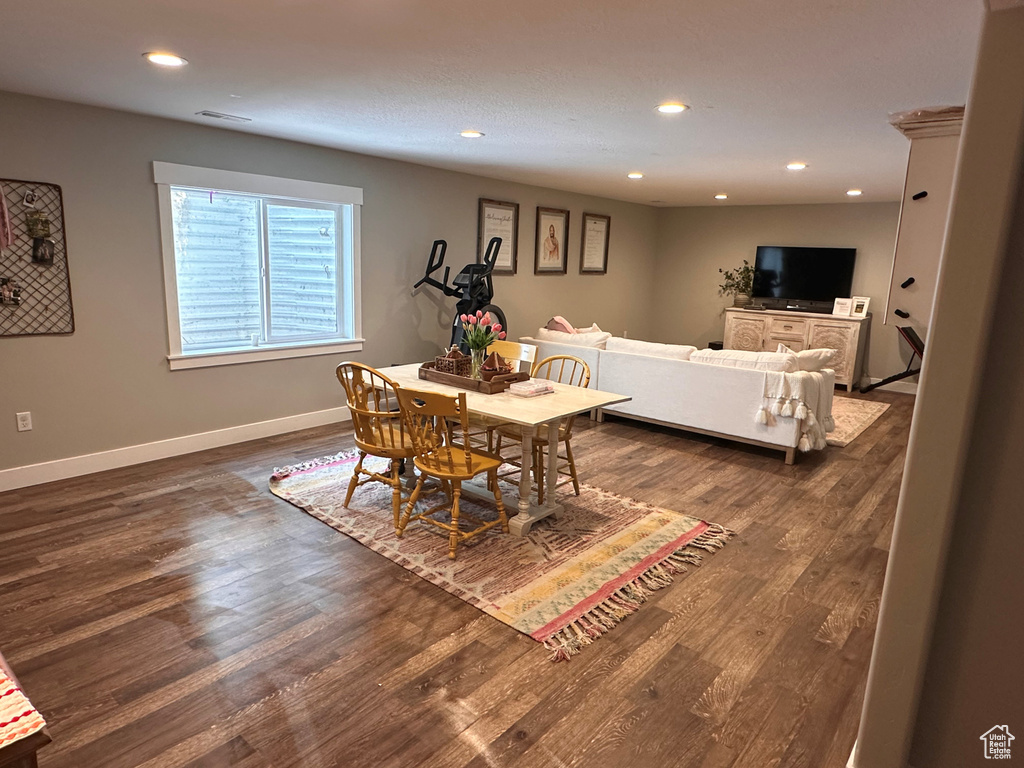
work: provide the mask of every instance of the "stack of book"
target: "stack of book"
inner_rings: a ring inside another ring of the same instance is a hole
[[[521,397],[533,397],[551,393],[554,389],[549,381],[541,379],[532,379],[524,382],[516,382],[510,385],[508,391],[513,395]]]

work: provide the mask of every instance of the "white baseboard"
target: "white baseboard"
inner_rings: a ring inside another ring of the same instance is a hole
[[[917,395],[918,383],[910,381],[899,381],[886,385],[882,389],[889,391]],[[868,382],[873,385],[883,379],[874,377],[869,377]]]
[[[0,492],[11,490],[176,456],[333,423],[349,421],[351,417],[347,407],[339,407],[168,439],[30,465],[0,470]]]

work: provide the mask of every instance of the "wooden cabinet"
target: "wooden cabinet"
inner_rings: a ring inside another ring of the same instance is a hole
[[[767,328],[767,318],[758,313],[752,317],[736,315],[731,317],[727,314],[724,342],[724,348],[751,351],[762,351]]]
[[[827,348],[837,350],[830,367],[836,372],[836,382],[851,390],[859,385],[863,366],[863,359],[870,322],[870,315],[865,318],[848,318],[822,314],[765,310],[726,309],[724,348],[752,351],[776,351],[780,343],[796,351],[817,348]]]

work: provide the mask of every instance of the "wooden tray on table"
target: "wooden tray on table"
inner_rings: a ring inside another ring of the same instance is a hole
[[[525,372],[520,372],[496,375],[489,381],[480,380],[437,371],[433,361],[422,364],[418,371],[418,378],[452,386],[460,389],[479,392],[483,394],[495,394],[505,391],[512,383],[529,380],[530,376]]]

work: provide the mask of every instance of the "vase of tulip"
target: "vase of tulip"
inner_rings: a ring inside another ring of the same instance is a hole
[[[475,379],[481,379],[481,369],[486,357],[487,349],[493,341],[506,338],[506,334],[500,323],[493,323],[490,314],[478,311],[474,314],[461,314],[460,318],[464,331],[464,339],[471,352],[471,377]]]

